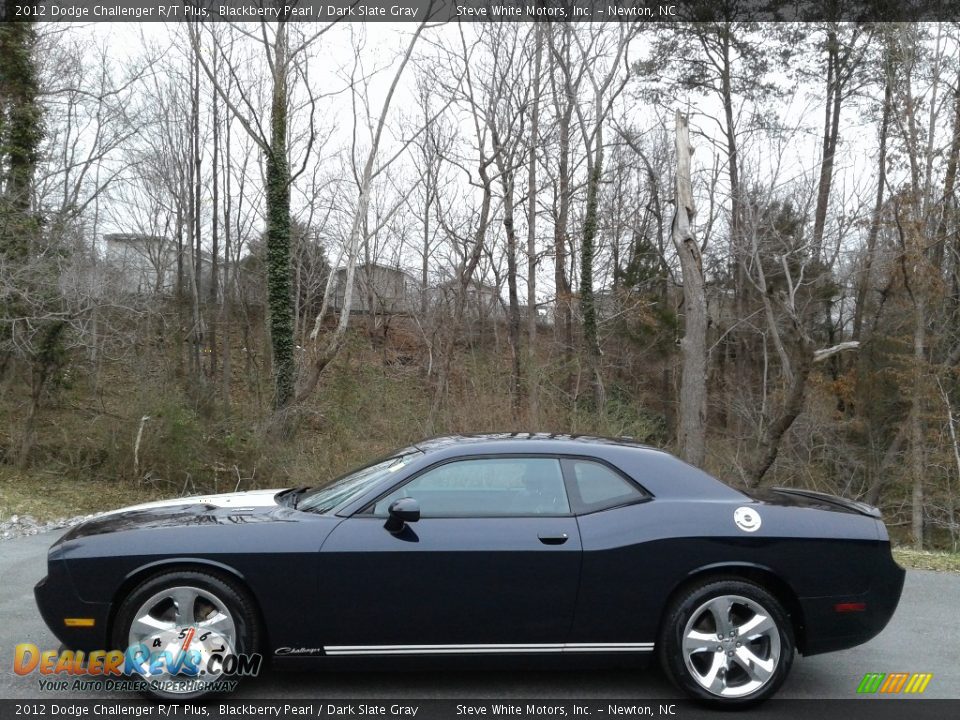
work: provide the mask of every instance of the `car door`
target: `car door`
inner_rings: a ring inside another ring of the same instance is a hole
[[[558,652],[571,627],[579,582],[581,544],[576,521],[571,512],[559,459],[550,457],[490,456],[456,459],[432,466],[340,524],[324,544],[320,557],[321,605],[318,609],[325,653],[330,655]],[[420,505],[421,519],[407,524],[400,532],[389,532],[384,526],[390,504],[400,497],[414,498]]]
[[[655,541],[656,533],[662,529],[661,511],[646,491],[615,468],[595,459],[569,458],[564,461],[571,504],[577,514],[583,549],[582,581],[569,642],[622,643],[626,652],[647,652],[652,650],[663,601],[668,593],[663,588],[663,568],[675,563],[669,550]]]

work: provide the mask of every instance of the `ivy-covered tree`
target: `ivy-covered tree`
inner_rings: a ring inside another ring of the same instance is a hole
[[[262,48],[271,76],[269,98],[270,112],[268,125],[240,108],[250,108],[249,89],[237,88],[235,97],[204,57],[200,30],[192,25],[189,29],[193,52],[213,86],[216,93],[263,153],[265,182],[267,299],[274,384],[273,406],[277,410],[283,410],[293,401],[296,376],[294,353],[294,311],[291,276],[291,247],[290,188],[292,177],[288,155],[290,77],[295,71],[296,56],[308,46],[308,42],[290,49],[288,8],[272,28],[272,37],[267,25],[263,25]],[[211,34],[214,52],[230,74],[235,73],[223,39]],[[313,129],[311,125],[311,146]]]
[[[33,22],[10,22],[5,20],[0,26],[0,169],[2,173],[2,191],[0,195],[0,250],[7,259],[21,262],[28,256],[32,238],[36,235],[39,225],[37,216],[31,211],[31,193],[43,134],[41,109],[39,99],[37,72],[33,54],[36,43],[36,31]]]
[[[0,258],[3,262],[3,294],[0,298],[0,313],[4,322],[0,323],[0,372],[5,371],[11,358],[19,354],[26,362],[30,396],[19,445],[14,453],[20,466],[27,464],[33,443],[34,419],[48,385],[65,361],[63,338],[67,323],[62,314],[56,280],[49,263],[30,261],[37,253],[41,227],[40,218],[33,205],[33,189],[43,136],[43,114],[39,99],[39,86],[36,58],[37,33],[33,22],[14,22],[4,17],[0,27],[0,173]]]

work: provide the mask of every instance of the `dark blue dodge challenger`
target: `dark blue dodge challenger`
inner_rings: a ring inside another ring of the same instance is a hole
[[[199,653],[201,663],[220,651],[246,657],[259,652],[277,667],[322,668],[331,664],[401,658],[450,662],[451,656],[534,662],[550,657],[643,661],[656,656],[671,679],[692,697],[725,704],[751,703],[770,697],[786,678],[796,650],[807,656],[864,644],[886,626],[899,601],[905,574],[892,558],[888,534],[876,508],[834,496],[786,488],[747,496],[664,452],[625,441],[583,437],[507,434],[432,439],[398,451],[327,486],[177,499],[133,507],[96,517],[66,533],[49,551],[48,574],[35,588],[36,600],[46,623],[69,650],[89,652],[110,648]],[[213,686],[168,682],[147,688],[160,696],[196,697]],[[169,662],[137,665],[142,676],[177,680],[184,670]]]

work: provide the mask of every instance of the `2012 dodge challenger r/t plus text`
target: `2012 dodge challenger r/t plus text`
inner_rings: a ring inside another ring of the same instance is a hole
[[[659,450],[626,441],[572,436],[502,434],[435,438],[395,452],[324,487],[245,492],[148,503],[98,516],[68,531],[49,551],[47,576],[35,587],[36,601],[47,624],[68,649],[87,652],[117,647],[141,676],[215,675],[227,656],[263,655],[277,668],[315,668],[398,659],[509,658],[531,664],[544,657],[638,662],[657,658],[673,682],[692,697],[724,704],[752,703],[773,695],[789,671],[796,651],[809,656],[864,643],[885,628],[899,601],[905,574],[892,558],[887,531],[875,507],[833,496],[784,488],[747,495]],[[202,685],[173,682],[150,687],[158,695],[192,697],[207,691]],[[161,652],[167,662],[142,662]]]

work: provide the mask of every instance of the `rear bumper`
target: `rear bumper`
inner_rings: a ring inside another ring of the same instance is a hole
[[[800,599],[804,622],[804,632],[800,647],[802,654],[811,655],[850,648],[865,643],[880,633],[890,621],[899,603],[905,578],[905,570],[897,565],[888,549],[883,555],[876,577],[869,591],[862,594]],[[856,609],[862,603],[863,609]]]
[[[110,618],[110,603],[92,603],[81,600],[62,560],[51,560],[48,565],[48,575],[39,582],[34,589],[35,600],[43,620],[51,631],[66,648],[88,652],[95,650],[108,650],[108,625]],[[68,626],[66,620],[79,618],[93,621],[91,626]]]

